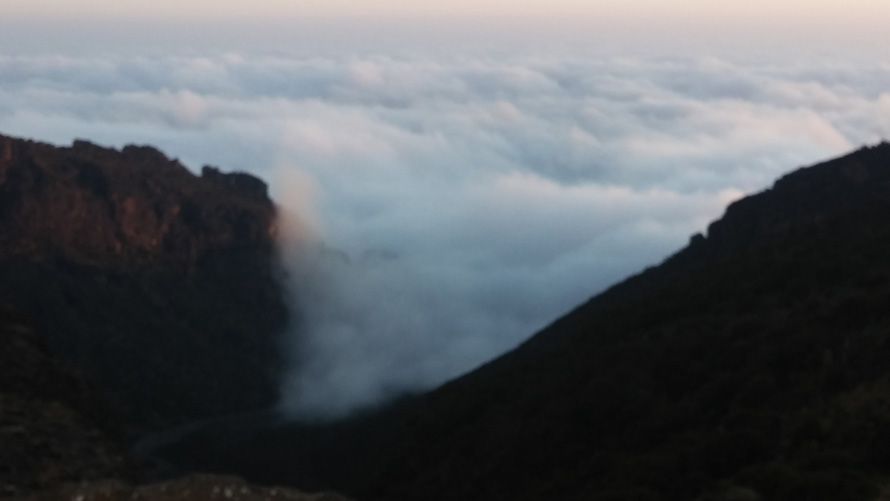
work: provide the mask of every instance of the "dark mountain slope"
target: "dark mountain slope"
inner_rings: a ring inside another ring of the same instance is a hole
[[[133,432],[180,423],[192,419],[266,407],[275,402],[280,361],[276,354],[276,334],[287,318],[275,270],[275,210],[262,181],[245,174],[225,174],[206,166],[199,177],[151,147],[126,146],[121,152],[80,141],[66,148],[0,136],[0,281],[5,299],[27,312],[60,355],[96,381],[102,394]]]
[[[511,353],[427,395],[416,406],[386,471],[365,497],[380,499],[512,499],[684,500],[710,496],[716,499],[875,499],[890,465],[890,258],[890,145],[883,144],[787,175],[768,190],[732,204],[722,219],[710,225],[707,237],[694,236],[689,245],[660,265],[622,282],[560,320]]]
[[[733,254],[758,245],[774,237],[794,237],[793,233],[818,230],[829,221],[860,217],[868,219],[880,218],[879,206],[885,203],[888,196],[886,189],[890,179],[890,170],[883,167],[888,161],[888,144],[882,143],[874,148],[864,148],[843,158],[794,171],[777,180],[773,187],[759,194],[748,196],[730,205],[723,217],[709,226],[706,239],[702,234],[693,235],[688,246],[667,259],[661,265],[652,267],[613,286],[593,298],[530,339],[515,352],[524,353],[553,342],[580,317],[587,316],[607,306],[633,299],[659,288],[681,276],[710,263],[726,259]],[[882,224],[878,221],[860,222],[866,224]]]

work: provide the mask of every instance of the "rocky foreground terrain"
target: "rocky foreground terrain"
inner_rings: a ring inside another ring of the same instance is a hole
[[[234,477],[207,475],[191,475],[176,480],[148,485],[134,486],[117,481],[94,482],[80,485],[71,485],[33,495],[27,498],[30,501],[54,501],[58,500],[89,501],[128,501],[135,500],[158,501],[338,501],[350,501],[346,498],[335,493],[322,493],[308,494],[291,489],[276,487],[262,487],[248,484],[242,480]]]

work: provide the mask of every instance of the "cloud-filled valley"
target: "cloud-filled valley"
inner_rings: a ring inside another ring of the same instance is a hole
[[[764,189],[783,172],[890,136],[890,66],[844,62],[751,63],[719,58],[602,58],[571,51],[490,56],[483,52],[447,55],[310,57],[233,53],[192,56],[0,56],[0,132],[65,144],[78,137],[117,147],[130,143],[153,144],[196,171],[203,163],[255,173],[270,182],[272,195],[287,214],[284,245],[296,318],[283,344],[293,356],[294,370],[283,384],[283,406],[302,416],[333,416],[408,391],[430,388],[501,353],[611,283],[665,257],[721,213],[726,204],[748,192]]]

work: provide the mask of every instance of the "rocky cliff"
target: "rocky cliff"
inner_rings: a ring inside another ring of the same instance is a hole
[[[97,382],[101,394],[133,433],[199,418],[266,407],[276,400],[277,377],[282,363],[276,353],[276,334],[287,319],[277,275],[275,250],[276,212],[262,181],[243,173],[228,174],[206,166],[199,177],[152,147],[128,146],[119,151],[79,141],[65,148],[0,135],[0,296],[29,314],[61,357]]]

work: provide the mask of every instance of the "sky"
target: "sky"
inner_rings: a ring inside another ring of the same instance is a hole
[[[788,21],[796,18],[835,20],[839,17],[867,19],[871,16],[890,12],[883,0],[855,0],[851,2],[828,0],[625,0],[619,2],[612,0],[459,0],[419,2],[412,0],[381,0],[374,2],[355,0],[255,0],[251,2],[231,0],[155,0],[151,2],[136,0],[81,0],[75,3],[67,0],[5,0],[5,15],[43,17],[66,16],[110,18],[114,17],[195,18],[251,17],[261,19],[287,17],[360,17],[365,18],[443,16],[469,17],[474,16],[541,16],[566,17],[591,16],[621,18],[639,18],[650,15],[673,21],[677,19],[718,19],[730,17],[746,20],[776,16]]]
[[[890,137],[890,37],[880,24],[890,17],[890,2],[643,0],[620,2],[563,0],[414,2],[294,1],[237,2],[169,1],[119,1],[6,0],[0,26],[0,133],[65,144],[78,137],[116,148],[130,143],[155,145],[196,172],[205,164],[253,173],[268,181],[283,218],[282,254],[289,271],[288,300],[297,318],[282,335],[281,347],[293,366],[282,384],[282,407],[302,419],[336,417],[406,392],[429,389],[509,349],[608,285],[663,259],[716,219],[732,200],[767,187],[783,173]]]

